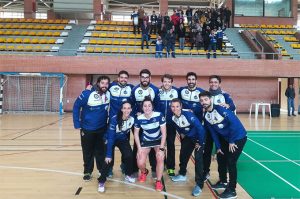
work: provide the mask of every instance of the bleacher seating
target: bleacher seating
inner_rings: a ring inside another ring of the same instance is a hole
[[[15,51],[16,53],[21,52],[58,52],[59,48],[64,42],[64,38],[68,36],[68,32],[73,28],[69,23],[74,23],[69,20],[62,20],[58,19],[56,20],[34,19],[6,19],[0,18],[0,50],[2,54],[6,51]]]

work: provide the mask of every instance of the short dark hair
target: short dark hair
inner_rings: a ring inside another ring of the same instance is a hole
[[[179,98],[175,98],[171,100],[171,103],[175,103],[176,102],[180,103],[181,107],[182,105],[182,103],[180,99]]]
[[[151,102],[151,103],[154,110],[154,104],[150,96],[145,96],[144,100],[142,101],[141,108],[142,108],[144,103],[147,101]]]
[[[188,72],[186,75],[186,80],[187,80],[189,76],[194,76],[196,80],[197,78],[197,74],[194,72]]]
[[[164,78],[170,79],[172,83],[173,81],[173,76],[169,74],[164,74],[161,78],[161,82],[163,82]]]
[[[199,98],[203,97],[207,97],[211,98],[212,96],[212,94],[208,91],[204,91],[199,94]]]
[[[118,73],[118,77],[119,77],[123,74],[127,75],[129,78],[129,73],[127,71],[123,70],[122,70]]]
[[[221,82],[221,77],[217,75],[211,75],[209,78],[209,82],[211,79],[215,79],[214,78],[218,80],[220,84]]]
[[[151,72],[147,69],[142,69],[140,72],[139,76],[140,74],[140,76],[145,73],[145,74],[149,74],[147,75],[151,76]]]
[[[99,82],[103,80],[108,80],[108,83],[110,83],[110,78],[106,75],[102,75],[98,77],[97,82],[97,83],[101,83]]]

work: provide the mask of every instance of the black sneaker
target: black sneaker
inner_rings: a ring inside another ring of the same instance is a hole
[[[225,189],[225,191],[221,194],[219,195],[219,199],[233,199],[237,198],[237,196],[236,192],[229,189]]]
[[[91,181],[92,177],[93,176],[89,173],[85,173],[83,177],[83,180],[86,181],[86,182]]]
[[[217,182],[217,183],[211,186],[211,187],[213,190],[217,190],[226,189],[227,185],[227,183],[224,183],[220,181]]]

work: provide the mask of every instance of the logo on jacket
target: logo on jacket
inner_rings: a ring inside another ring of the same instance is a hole
[[[224,129],[224,125],[222,124],[218,124],[218,128],[222,129],[223,127]]]
[[[187,94],[189,94],[189,91],[187,90],[184,92]]]
[[[196,96],[195,94],[194,99],[198,99],[197,94]]]
[[[97,99],[99,99],[99,95],[98,94],[94,94],[94,98]]]
[[[173,98],[173,95],[172,94],[168,97]]]
[[[124,91],[125,96],[127,93],[127,91]]]
[[[142,94],[143,92],[144,91],[140,90],[139,89],[138,94]]]
[[[114,90],[117,91],[120,89],[117,87],[115,87]]]

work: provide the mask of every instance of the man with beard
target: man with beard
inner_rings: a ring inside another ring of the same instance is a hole
[[[227,176],[227,168],[229,173],[229,182],[224,191],[224,192],[219,195],[219,198],[223,199],[228,198],[237,198],[236,191],[235,192],[237,181],[237,162],[240,155],[247,140],[247,133],[244,127],[236,115],[230,110],[222,106],[214,104],[212,96],[210,92],[206,91],[199,94],[200,102],[205,110],[204,117],[204,124],[206,129],[210,132],[213,139],[216,145],[217,151],[217,156],[223,156],[224,163],[228,167],[220,167],[219,165],[219,176]]]
[[[142,103],[145,98],[146,97],[150,97],[154,104],[154,110],[158,109],[157,108],[158,100],[158,93],[159,91],[157,87],[150,83],[151,81],[151,72],[147,69],[142,69],[140,72],[140,84],[134,87],[132,91],[132,95],[133,113],[135,117],[139,116],[142,112],[143,114],[142,107]],[[152,149],[149,154],[149,160],[151,165],[151,169],[154,175],[156,168],[155,151]],[[133,166],[133,170],[134,172],[138,172],[137,162],[135,158]],[[137,150],[137,146],[134,142],[133,153],[134,157],[136,157]]]
[[[87,181],[91,181],[94,164],[94,157],[96,160],[97,169],[98,169],[100,173],[104,160],[105,154],[103,137],[107,129],[108,109],[110,101],[110,93],[108,92],[108,88],[110,81],[109,76],[100,76],[97,80],[96,86],[94,86],[91,90],[85,89],[81,94],[76,100],[73,107],[73,121],[75,129],[80,129],[82,151],[83,155],[84,167],[84,173],[83,180]]]
[[[167,172],[169,176],[174,176],[175,174],[175,146],[176,130],[174,126],[173,124],[172,126],[172,116],[173,114],[170,107],[172,98],[173,99],[178,98],[178,93],[177,88],[176,88],[172,86],[173,80],[173,76],[168,74],[166,74],[161,78],[162,84],[162,85],[160,89],[159,90],[159,98],[158,111],[161,112],[166,119],[166,123],[167,135],[166,139],[167,143],[167,156],[166,158]]]
[[[201,123],[202,121],[203,113],[201,103],[200,105],[199,98],[199,94],[204,91],[203,89],[196,86],[197,82],[197,77],[196,73],[192,72],[188,72],[186,76],[187,84],[187,86],[179,88],[179,97],[181,98],[183,106],[183,109],[188,109],[194,113],[199,120]]]
[[[209,77],[209,91],[212,95],[213,104],[221,106],[234,112],[236,108],[234,103],[232,99],[229,94],[223,91],[220,86],[221,82],[221,77],[217,75],[213,75]],[[209,131],[207,131],[205,144],[204,155],[203,160],[204,158],[204,176],[206,181],[210,176],[209,172],[210,172],[211,157],[213,146],[213,141],[211,135]],[[219,176],[220,180],[219,182],[212,186],[212,188],[217,190],[220,189],[225,189],[226,187],[227,180],[227,176]],[[223,156],[220,156],[217,161],[218,161],[218,167],[225,167],[226,169],[226,162],[222,161]],[[223,164],[221,163],[225,163],[225,165]]]
[[[109,119],[110,119],[116,115],[121,108],[123,102],[127,101],[131,102],[131,94],[133,86],[133,85],[126,83],[128,82],[129,74],[127,71],[123,70],[118,73],[118,77],[117,82],[112,82],[109,89],[111,95],[110,104],[109,115]],[[113,174],[112,169],[113,171],[114,159],[114,153],[112,156],[112,160],[111,167],[108,173],[108,177],[112,177]],[[121,164],[121,168],[123,172],[124,171],[123,164]]]

